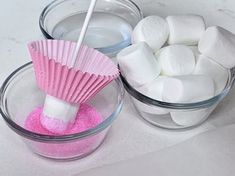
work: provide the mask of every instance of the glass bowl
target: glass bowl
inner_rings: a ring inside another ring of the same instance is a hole
[[[117,79],[103,89],[90,101],[88,103],[97,109],[102,114],[103,120],[100,124],[89,130],[75,134],[59,136],[44,135],[25,130],[24,125],[26,118],[34,108],[43,105],[45,94],[37,87],[31,62],[22,66],[16,70],[6,79],[1,88],[0,93],[0,111],[2,116],[9,127],[19,135],[31,150],[35,153],[48,158],[60,160],[72,160],[81,158],[89,154],[95,150],[101,145],[109,130],[112,124],[119,114],[123,105],[124,89],[121,80]]]
[[[143,17],[142,12],[136,4],[130,0],[98,0],[97,3],[84,40],[84,44],[97,49],[101,52],[111,57],[115,55],[117,52],[131,44],[131,34],[133,29],[136,25]],[[55,0],[47,6],[44,9],[41,14],[39,22],[40,28],[44,36],[48,39],[60,39],[67,40],[76,41],[84,21],[87,10],[89,6],[90,0]]]
[[[185,129],[195,127],[203,123],[209,116],[216,107],[223,99],[228,93],[232,87],[234,83],[235,75],[235,68],[229,70],[229,77],[226,86],[223,91],[219,94],[210,99],[204,101],[192,103],[172,103],[160,101],[151,98],[146,96],[138,91],[129,84],[125,78],[121,75],[122,80],[125,88],[127,92],[128,92],[135,107],[135,108],[142,118],[151,124],[158,127],[175,130],[180,129]]]

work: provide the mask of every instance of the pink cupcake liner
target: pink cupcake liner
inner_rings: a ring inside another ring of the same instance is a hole
[[[82,103],[86,101],[93,96],[104,87],[113,80],[119,76],[119,71],[116,65],[108,57],[96,50],[83,45],[80,49],[77,59],[74,65],[71,64],[72,57],[75,46],[76,48],[76,43],[68,41],[58,40],[42,40],[40,41],[35,41],[28,44],[29,51],[32,59],[38,86],[48,94],[71,103]]]

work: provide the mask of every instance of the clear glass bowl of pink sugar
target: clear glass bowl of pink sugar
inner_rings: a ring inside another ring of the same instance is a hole
[[[122,108],[123,103],[124,91],[122,83],[119,78],[115,80],[103,89],[89,101],[82,105],[80,109],[86,113],[80,119],[76,120],[77,126],[70,130],[62,134],[54,134],[49,132],[41,127],[38,114],[40,114],[44,103],[45,93],[38,88],[35,78],[31,61],[17,69],[11,74],[8,77],[3,84],[0,91],[0,111],[2,116],[9,127],[21,137],[31,151],[41,156],[52,159],[61,160],[73,160],[82,158],[90,154],[97,149],[101,145],[114,121],[118,116]]]

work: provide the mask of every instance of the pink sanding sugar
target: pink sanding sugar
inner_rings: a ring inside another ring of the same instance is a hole
[[[40,122],[40,117],[43,109],[40,107],[37,108],[32,111],[27,118],[25,123],[25,127],[27,130],[41,134],[50,135],[65,135],[78,133],[89,129],[94,127],[103,121],[101,114],[94,108],[86,104],[82,104],[80,107],[80,108],[75,121],[73,125],[68,129],[66,131],[62,132],[59,134],[54,133],[49,131],[42,126]]]
[[[39,107],[36,108],[30,113],[25,122],[25,128],[30,131],[41,134],[48,135],[56,136],[72,134],[79,133],[95,127],[103,121],[102,115],[93,107],[86,104],[82,104],[77,115],[75,122],[71,127],[64,132],[57,134],[51,132],[46,129],[41,125],[40,120],[40,116],[42,112],[43,108]],[[77,156],[84,155],[90,152],[97,147],[101,142],[105,135],[105,131],[100,133],[83,139],[78,139],[70,142],[52,143],[35,142],[31,144],[31,148],[36,152],[44,156],[56,158],[76,157]]]

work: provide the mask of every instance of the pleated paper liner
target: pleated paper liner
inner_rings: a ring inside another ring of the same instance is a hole
[[[34,41],[28,44],[29,51],[32,59],[38,86],[48,94],[68,102],[73,103],[82,103],[86,101],[94,95],[113,80],[119,76],[119,71],[116,65],[112,61],[112,60],[103,54],[96,50],[83,45],[80,49],[78,56],[74,65],[71,65],[71,62],[74,49],[76,47],[76,43],[68,41],[58,40],[41,40],[39,41]]]

